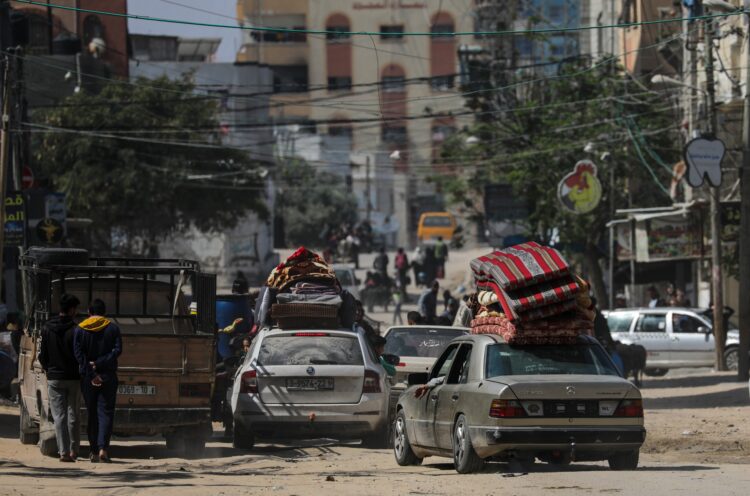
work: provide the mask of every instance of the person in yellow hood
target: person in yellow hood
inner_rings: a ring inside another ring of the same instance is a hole
[[[117,373],[117,359],[123,350],[120,330],[117,325],[105,317],[106,307],[102,300],[96,299],[90,303],[88,318],[79,324],[75,331],[74,340],[74,351],[81,376],[81,387],[88,414],[87,432],[90,448],[90,461],[95,462],[110,462],[109,447],[112,432],[118,382]]]

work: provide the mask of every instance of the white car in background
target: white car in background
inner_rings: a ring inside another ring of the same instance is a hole
[[[235,377],[230,399],[234,422],[234,447],[251,450],[256,439],[310,439],[314,438],[361,439],[368,447],[388,447],[388,405],[390,390],[385,371],[367,342],[364,331],[338,330],[284,330],[274,328],[262,330],[255,339]]]
[[[408,387],[407,383],[409,374],[429,372],[435,361],[453,339],[469,333],[469,329],[457,327],[417,325],[419,326],[395,326],[388,329],[384,335],[387,341],[385,348],[385,353],[400,356],[396,376],[392,378],[393,384],[391,391],[391,405],[394,409],[401,393]]]
[[[359,288],[360,282],[356,275],[354,267],[345,265],[333,265],[334,272],[342,288],[346,290],[357,299],[360,300],[360,292]]]
[[[626,344],[639,344],[647,349],[646,375],[664,376],[671,368],[712,367],[715,361],[715,342],[712,330],[712,322],[705,309],[674,307],[649,308],[618,309],[604,312],[613,339]],[[729,319],[724,357],[729,370],[737,370],[739,358],[739,331],[736,323]]]

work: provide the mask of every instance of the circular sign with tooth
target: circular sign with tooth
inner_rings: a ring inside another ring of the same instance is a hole
[[[563,207],[573,213],[578,214],[585,214],[594,210],[600,203],[602,196],[602,187],[597,175],[597,168],[595,164],[588,160],[583,160],[576,163],[574,171],[566,175],[558,185],[558,196]]]
[[[717,187],[721,185],[722,179],[721,164],[725,154],[726,148],[724,143],[720,139],[696,138],[689,142],[686,146],[684,152],[684,157],[688,168],[687,181],[690,186],[696,188],[702,186],[707,179],[710,186]]]

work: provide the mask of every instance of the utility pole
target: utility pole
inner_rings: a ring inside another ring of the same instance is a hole
[[[719,185],[710,190],[711,244],[711,277],[713,308],[713,329],[715,341],[716,359],[716,370],[721,371],[726,369],[725,365],[724,354],[726,335],[723,312],[724,307],[723,294],[723,284],[721,260],[722,256],[721,243],[721,189]],[[713,20],[709,18],[704,23],[704,36],[706,56],[705,66],[706,70],[706,80],[708,123],[708,135],[712,138],[716,138],[717,128],[717,122],[715,98],[715,89],[713,55]]]
[[[740,193],[740,220],[739,243],[739,322],[740,333],[738,376],[738,381],[747,381],[750,375],[750,236],[750,33],[746,33],[747,39],[745,49],[745,85],[743,127],[743,152],[742,167],[740,173],[741,186]]]
[[[10,146],[10,121],[11,67],[11,57],[2,51],[3,60],[2,103],[2,111],[0,114],[1,123],[0,132],[0,293],[2,293],[4,274],[5,212],[6,186],[7,182]]]
[[[371,221],[371,213],[372,209],[371,198],[371,188],[370,171],[371,161],[369,153],[366,157],[366,212],[366,218],[369,224]]]

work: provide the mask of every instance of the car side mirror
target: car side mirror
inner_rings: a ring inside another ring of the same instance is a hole
[[[396,366],[400,363],[400,357],[396,355],[390,354],[383,354],[382,357],[385,362],[391,365]]]
[[[408,386],[417,385],[423,385],[427,383],[429,379],[429,373],[412,373],[408,375],[407,382]]]
[[[699,326],[697,330],[699,333],[710,334],[711,334],[712,330],[709,327],[705,326]]]

